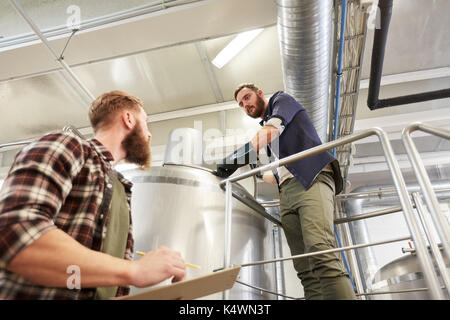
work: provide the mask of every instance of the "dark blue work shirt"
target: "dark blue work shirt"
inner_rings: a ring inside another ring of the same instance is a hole
[[[283,158],[317,146],[322,143],[305,109],[291,96],[281,91],[277,91],[270,99],[264,115],[264,119],[259,123],[262,127],[265,122],[274,117],[281,119],[284,129],[278,139],[279,139],[277,148],[273,148],[274,141],[269,145],[279,159]],[[327,164],[331,165],[336,188],[336,195],[342,191],[343,183],[338,162],[329,152],[326,151],[319,154],[308,157],[286,165],[285,166],[294,177],[307,189],[311,186],[315,178]],[[270,149],[266,151],[270,154]]]

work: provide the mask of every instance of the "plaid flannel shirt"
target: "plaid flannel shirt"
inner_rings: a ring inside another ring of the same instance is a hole
[[[97,288],[70,289],[66,288],[46,287],[35,284],[21,276],[6,270],[7,265],[19,252],[48,231],[58,228],[67,233],[84,246],[93,250],[101,251],[106,232],[112,191],[112,183],[110,175],[114,173],[111,163],[113,157],[97,139],[84,140],[72,133],[66,132],[46,135],[40,139],[28,145],[18,153],[0,192],[0,299],[92,299]],[[130,224],[125,255],[125,259],[131,260],[133,245],[131,217],[130,212]],[[117,172],[120,181],[124,184],[129,210],[132,184]],[[119,287],[117,296],[129,293],[129,287]]]

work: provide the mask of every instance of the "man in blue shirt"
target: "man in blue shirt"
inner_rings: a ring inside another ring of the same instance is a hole
[[[336,241],[333,227],[334,195],[342,191],[342,178],[337,160],[326,151],[278,168],[274,174],[280,190],[280,214],[283,227],[292,255],[314,252],[336,248]],[[304,108],[291,96],[281,91],[276,92],[268,102],[264,97],[263,92],[253,84],[242,84],[236,90],[234,96],[240,107],[252,118],[261,118],[261,128],[246,147],[231,158],[235,160],[237,155],[256,153],[262,148],[268,148],[268,152],[280,159],[322,144]],[[348,275],[337,253],[328,253],[310,257],[293,260],[294,266],[303,285],[306,299],[355,299],[355,295]],[[223,165],[218,165],[218,175],[225,177],[233,173],[236,167],[229,166],[230,160],[226,158]]]

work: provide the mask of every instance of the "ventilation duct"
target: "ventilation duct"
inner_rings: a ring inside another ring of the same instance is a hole
[[[330,64],[332,21],[332,0],[277,0],[277,18],[285,91],[290,94],[304,106],[322,142],[327,142],[328,102],[330,75]]]

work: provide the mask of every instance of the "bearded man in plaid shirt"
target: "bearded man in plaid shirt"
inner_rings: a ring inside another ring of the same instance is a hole
[[[147,124],[147,116],[139,99],[121,91],[113,91],[102,95],[93,102],[89,111],[89,117],[95,134],[93,139],[85,140],[70,132],[48,134],[23,148],[17,155],[0,192],[0,299],[104,299],[128,294],[130,285],[146,287],[170,278],[174,281],[185,279],[186,271],[184,261],[178,252],[161,246],[138,260],[132,261],[133,245],[130,203],[132,184],[112,168],[122,159],[148,168],[150,161],[150,134]]]

